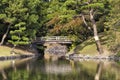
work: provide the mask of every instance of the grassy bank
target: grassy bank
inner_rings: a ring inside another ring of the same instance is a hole
[[[12,56],[13,54],[11,54],[10,53],[12,49],[11,47],[5,46],[0,46],[0,56]],[[33,54],[33,53],[26,51],[28,50],[15,49],[14,51],[18,54],[14,54],[14,55],[29,55]]]
[[[81,54],[85,54],[86,56],[86,54],[93,55],[97,55],[98,53],[95,42],[93,37],[92,37],[88,39],[82,43],[76,46],[73,50],[75,53]],[[113,54],[115,53],[111,52],[110,47],[111,46],[114,44],[115,46],[119,43],[120,42],[116,41],[119,42],[116,44],[115,45],[112,41],[111,36],[109,33],[109,32],[104,33],[106,32],[100,34],[100,39],[102,46],[102,47],[104,51],[104,55],[108,55]],[[118,38],[119,34],[116,34],[117,37],[114,38],[117,40],[120,40],[119,36]]]

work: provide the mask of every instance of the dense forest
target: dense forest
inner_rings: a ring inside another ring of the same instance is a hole
[[[46,36],[68,36],[73,40],[75,45],[79,44],[83,42],[89,38],[94,37],[96,42],[97,48],[100,54],[103,53],[100,40],[99,38],[99,34],[103,34],[104,35],[106,33],[110,35],[109,38],[110,38],[108,42],[110,47],[114,47],[115,49],[119,47],[119,43],[115,40],[119,40],[119,35],[116,35],[120,32],[119,27],[120,29],[120,0],[0,0],[0,45],[4,45],[8,43],[14,45],[14,46],[25,45],[30,44],[32,40],[33,40],[37,37]]]

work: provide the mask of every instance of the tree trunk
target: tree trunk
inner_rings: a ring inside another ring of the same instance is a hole
[[[9,31],[11,25],[9,25],[7,29],[5,34],[4,34],[0,43],[0,46],[3,45],[5,38],[6,38]]]
[[[91,9],[90,12],[90,19],[93,25],[92,24],[94,33],[94,38],[96,43],[97,49],[100,55],[101,54],[103,53],[103,51],[99,38],[98,34],[97,29],[96,23],[94,19],[93,9]]]
[[[16,54],[16,52],[14,50],[16,46],[17,45],[14,45],[10,53],[12,54]]]
[[[85,16],[82,14],[81,13],[82,19],[86,27],[92,32],[92,30],[90,26],[88,26],[87,21],[86,23]]]

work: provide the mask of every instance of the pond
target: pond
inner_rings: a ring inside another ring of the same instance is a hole
[[[108,61],[90,60],[75,60],[77,61],[63,59],[55,60],[47,60],[39,58],[23,58],[25,59],[8,60],[4,61],[0,61],[0,80],[120,80],[120,64],[117,62],[112,61]]]

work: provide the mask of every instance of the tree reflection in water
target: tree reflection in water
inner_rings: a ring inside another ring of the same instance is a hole
[[[2,65],[1,64],[0,70],[1,74],[0,76],[0,80],[119,80],[120,78],[119,73],[120,69],[120,65],[119,65],[114,62],[106,62],[86,61],[78,62],[80,61],[66,60],[60,60],[54,61],[48,60],[50,61],[45,60],[27,59],[20,59],[22,60],[9,61],[9,65],[7,66],[2,67]]]
[[[95,80],[100,80],[100,77],[103,65],[103,62],[100,61],[97,66],[95,78]]]
[[[6,80],[7,78],[6,72],[5,72],[3,68],[1,71],[0,69],[1,75],[2,73],[3,80]]]

